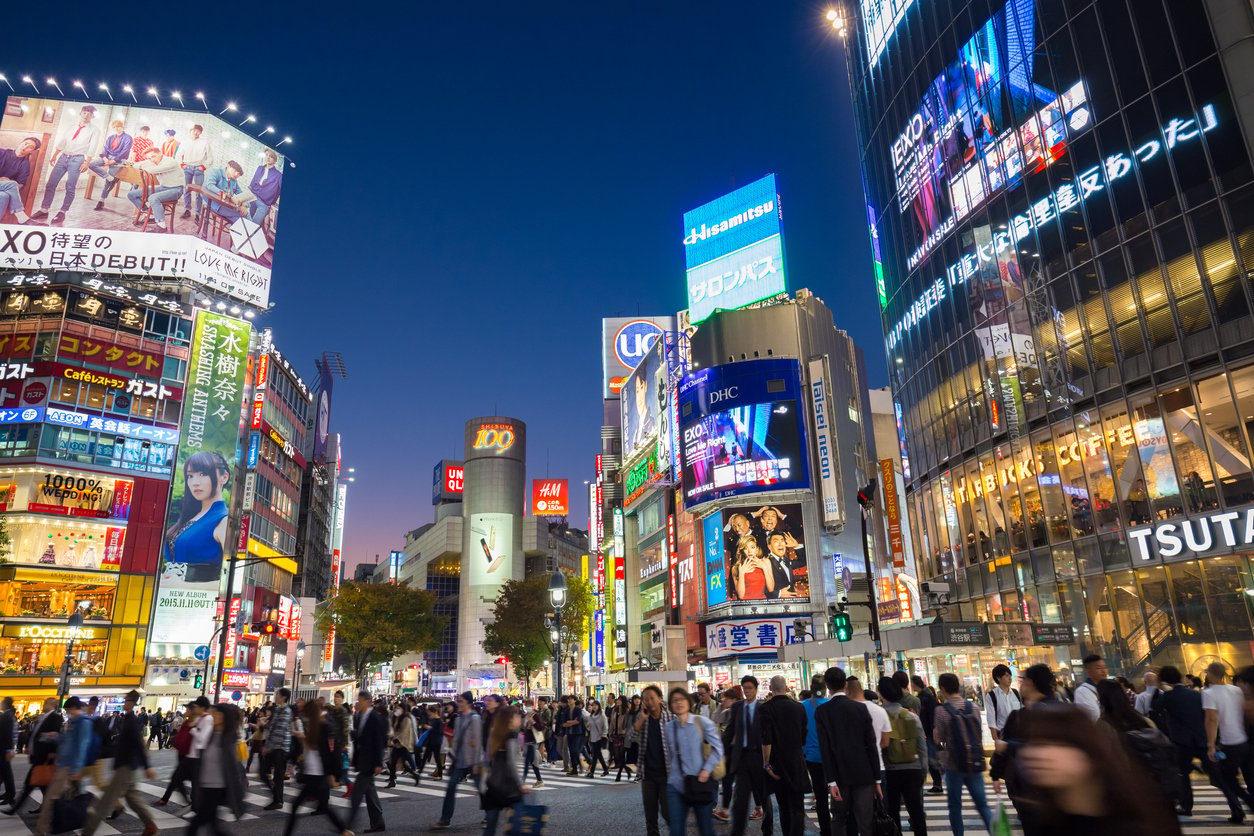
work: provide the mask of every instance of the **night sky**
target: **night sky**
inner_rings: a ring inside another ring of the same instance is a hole
[[[98,81],[171,91],[204,92],[215,114],[229,99],[294,142],[282,148],[298,166],[285,173],[270,314],[255,321],[273,327],[277,345],[312,384],[315,358],[324,350],[343,352],[349,378],[336,384],[331,428],[342,435],[345,466],[357,468],[348,501],[345,553],[349,566],[402,546],[404,532],[431,521],[431,472],[438,458],[460,458],[464,420],[498,412],[528,423],[530,477],[566,477],[572,481],[572,525],[588,523],[582,480],[591,478],[599,445],[601,316],[672,313],[685,304],[681,213],[772,171],[778,173],[791,289],[807,287],[824,299],[866,353],[872,387],[887,382],[843,52],[815,2],[653,0],[633,3],[448,3],[351,7],[286,2],[205,9],[201,27],[184,26],[184,14],[162,7],[155,16],[134,6],[129,22],[97,7],[97,26],[85,10],[70,31],[39,4],[15,4],[5,12],[4,75],[83,82],[94,95]]]

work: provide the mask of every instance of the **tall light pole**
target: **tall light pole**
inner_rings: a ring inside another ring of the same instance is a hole
[[[300,683],[300,671],[303,658],[306,648],[306,644],[302,641],[298,641],[296,653],[294,684],[294,690],[293,699],[299,693]]]
[[[562,679],[561,617],[562,610],[566,602],[567,586],[563,573],[559,570],[554,570],[551,576],[549,584],[549,590],[550,602],[554,610],[555,636],[555,677],[554,684],[555,698],[561,699]]]
[[[861,526],[862,542],[866,564],[866,574],[868,586],[868,604],[870,611],[871,629],[876,655],[876,666],[879,676],[884,675],[883,658],[876,591],[878,579],[873,566],[868,538],[868,522],[874,502],[877,485],[877,479],[871,478],[867,485],[859,490],[857,497],[861,511]]]
[[[69,640],[65,657],[63,661],[62,670],[58,690],[58,706],[62,703],[68,690],[74,646],[76,640],[80,634],[83,622],[83,612],[91,607],[91,601],[79,601],[67,621]]]

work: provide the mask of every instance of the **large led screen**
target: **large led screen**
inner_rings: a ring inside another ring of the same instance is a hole
[[[1034,0],[1011,0],[992,17],[985,21],[928,87],[914,113],[901,125],[891,148],[899,210],[909,216],[920,244],[908,262],[912,268],[964,218],[994,194],[1018,182],[1027,173],[1044,168],[1066,153],[1067,137],[1087,129],[1094,121],[1083,82],[1077,81],[1061,92],[1044,87],[1035,77]]]
[[[705,539],[707,604],[711,607],[724,603],[809,599],[810,589],[805,548],[805,535],[800,504],[769,505],[765,504],[723,509],[707,518],[701,523]]]
[[[663,470],[669,469],[670,453],[667,408],[668,401],[667,372],[663,358],[665,346],[664,341],[658,339],[628,378],[620,393],[622,422],[622,439],[623,461],[630,461],[653,444],[657,444],[658,467]]]
[[[143,107],[130,103],[8,95],[0,122],[0,171],[10,172],[0,182],[0,228],[8,245],[3,255],[17,268],[87,270],[99,273],[187,278],[222,294],[263,307],[268,304],[273,250],[285,160],[273,148],[210,113]],[[145,203],[153,209],[145,225]]]
[[[690,323],[696,324],[706,319],[716,309],[738,309],[787,290],[783,254],[782,231],[775,175],[771,174],[684,214],[684,244]]]
[[[704,369],[685,376],[679,388],[679,414],[682,457],[682,489],[686,507],[713,500],[747,493],[809,488],[801,409],[800,369],[798,360],[778,359],[759,359]]]

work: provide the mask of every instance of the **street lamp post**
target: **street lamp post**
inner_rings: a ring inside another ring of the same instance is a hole
[[[298,641],[296,653],[294,684],[294,691],[299,694],[301,666],[307,645],[302,641]],[[295,699],[296,694],[292,695]]]
[[[69,641],[63,664],[58,690],[58,706],[63,701],[68,690],[74,646],[76,640],[80,634],[83,622],[83,612],[91,607],[91,601],[80,601],[76,605],[67,622],[69,630]]]
[[[555,570],[550,577],[549,590],[550,602],[554,609],[555,639],[555,656],[556,660],[554,685],[555,697],[560,699],[562,686],[562,665],[561,630],[561,612],[566,602],[567,586],[565,578],[560,570]]]

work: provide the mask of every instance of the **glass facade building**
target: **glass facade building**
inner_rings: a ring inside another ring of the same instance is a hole
[[[1240,107],[1254,74],[1246,46],[1254,30],[1250,6],[1216,0],[927,0],[896,3],[861,0],[848,56],[890,378],[899,420],[911,541],[920,577],[951,584],[950,620],[1071,625],[1075,644],[1050,647],[1008,644],[992,654],[1072,669],[1086,652],[1103,653],[1114,672],[1133,674],[1166,663],[1195,673],[1217,658],[1234,668],[1254,662],[1250,537],[1243,537],[1254,498],[1254,317],[1254,172],[1249,151],[1254,125]]]

